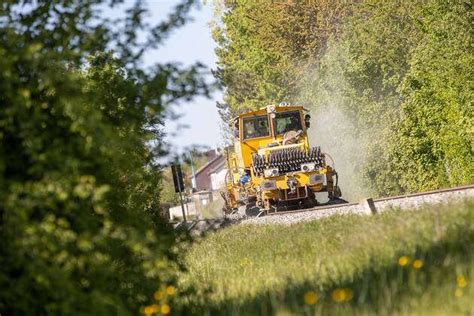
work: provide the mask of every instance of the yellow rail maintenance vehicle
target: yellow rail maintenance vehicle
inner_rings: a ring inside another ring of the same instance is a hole
[[[310,126],[310,116],[305,108],[301,106],[291,106],[283,102],[279,106],[269,105],[258,110],[244,113],[234,119],[233,124],[235,141],[233,151],[228,151],[227,155],[228,173],[226,179],[226,188],[222,193],[225,203],[224,210],[227,214],[237,212],[249,215],[257,215],[284,210],[289,210],[314,206],[319,204],[315,196],[315,192],[328,192],[328,204],[346,203],[341,197],[341,191],[338,185],[338,176],[334,168],[326,163],[326,157],[331,158],[328,154],[323,153],[319,147],[309,147],[308,130]]]

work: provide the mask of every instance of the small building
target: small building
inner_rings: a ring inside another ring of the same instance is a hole
[[[203,166],[195,172],[196,188],[197,191],[215,191],[220,189],[225,183],[225,175],[227,171],[226,168],[225,158],[223,154],[219,153],[212,158]],[[224,176],[221,175],[224,174]]]
[[[212,191],[216,191],[222,188],[226,185],[226,178],[228,171],[229,170],[225,167],[223,168],[217,169],[212,171],[210,176],[211,178],[211,187]]]
[[[191,181],[195,186],[193,192],[185,206],[185,212],[187,217],[192,218],[199,218],[203,216],[203,210],[207,205],[215,200],[219,195],[219,190],[225,186],[225,179],[227,174],[226,161],[225,156],[217,150],[211,150],[205,153],[208,160],[204,165],[195,172],[195,179],[191,176],[190,175]],[[182,218],[182,210],[180,205],[169,208],[169,218],[172,220]]]

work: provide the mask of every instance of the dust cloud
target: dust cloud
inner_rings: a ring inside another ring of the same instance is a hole
[[[309,131],[311,146],[320,146],[323,152],[327,153],[334,159],[334,166],[339,176],[339,185],[342,191],[342,197],[351,202],[357,202],[363,198],[369,196],[369,191],[365,188],[361,170],[362,164],[366,157],[363,152],[360,140],[355,136],[354,129],[354,125],[340,108],[335,104],[329,104],[329,105],[312,110],[312,125]],[[332,164],[331,160],[328,156],[327,163]]]
[[[318,65],[312,69],[306,69],[306,79],[300,90],[299,101],[303,104],[309,105],[312,117],[311,121],[312,125],[309,132],[311,146],[321,146],[322,151],[327,153],[333,158],[336,170],[339,176],[339,185],[342,191],[342,198],[352,202],[357,202],[364,197],[370,196],[369,190],[365,184],[362,168],[368,160],[368,156],[364,149],[363,140],[358,137],[357,133],[358,129],[354,117],[357,117],[350,111],[354,109],[353,101],[348,97],[351,87],[344,76],[345,62],[344,50],[335,41],[330,41],[327,48]],[[330,159],[326,159],[329,164]]]

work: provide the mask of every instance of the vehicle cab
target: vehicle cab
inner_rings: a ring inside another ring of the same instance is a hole
[[[309,148],[309,143],[307,135],[307,130],[309,126],[310,115],[304,113],[308,111],[301,106],[290,106],[286,105],[278,106],[270,105],[256,111],[248,112],[237,117],[234,125],[235,149],[238,159],[237,164],[240,169],[246,169],[251,167],[253,153],[257,153],[264,154],[280,146],[289,144],[297,139],[298,146],[301,146],[305,149]],[[285,139],[285,134],[287,138],[292,137],[292,139]]]

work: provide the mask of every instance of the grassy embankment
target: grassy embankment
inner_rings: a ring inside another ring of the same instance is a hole
[[[350,314],[470,314],[474,313],[474,292],[470,289],[474,281],[474,201],[441,207],[432,207],[414,212],[396,210],[373,216],[337,216],[317,221],[289,226],[274,225],[262,226],[235,226],[210,234],[193,245],[186,258],[186,264],[189,270],[182,278],[182,288],[192,285],[198,292],[193,298],[186,297],[186,310],[201,313],[242,315],[247,314]]]

